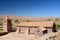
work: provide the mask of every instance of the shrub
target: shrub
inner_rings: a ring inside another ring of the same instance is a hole
[[[60,25],[58,24],[57,23],[57,28],[60,28]]]
[[[0,27],[0,31],[3,31],[3,27]]]

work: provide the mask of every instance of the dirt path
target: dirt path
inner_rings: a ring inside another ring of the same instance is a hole
[[[13,33],[10,33],[6,35],[0,37],[0,40],[44,40],[50,36],[55,35],[51,33],[40,36],[30,35],[18,34],[14,33],[16,32],[11,32]]]

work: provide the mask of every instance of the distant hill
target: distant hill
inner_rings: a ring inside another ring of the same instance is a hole
[[[53,17],[33,17],[21,16],[12,16],[8,15],[11,20],[12,18],[13,21],[17,20],[24,21],[44,21],[55,20],[57,18]],[[7,15],[2,15],[1,17],[0,15],[0,20],[3,20]]]

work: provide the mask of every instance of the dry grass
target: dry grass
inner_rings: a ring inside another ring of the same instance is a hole
[[[59,30],[56,34],[56,38],[59,40],[60,40],[60,34]]]

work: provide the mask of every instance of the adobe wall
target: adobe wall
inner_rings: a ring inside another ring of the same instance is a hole
[[[3,31],[6,32],[11,32],[12,30],[12,20],[7,17],[6,17],[3,22]]]

